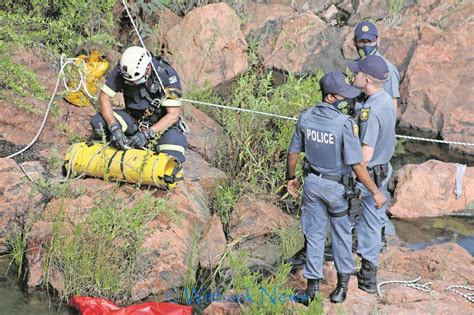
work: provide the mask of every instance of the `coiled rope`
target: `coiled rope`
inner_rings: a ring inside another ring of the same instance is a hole
[[[77,58],[67,58],[63,53],[61,56],[61,65],[56,84],[48,104],[41,124],[35,136],[29,144],[25,147],[19,151],[12,154],[5,158],[12,158],[22,153],[28,149],[36,142],[44,127],[52,104],[57,93],[57,91],[62,77],[66,92],[78,92],[82,87],[87,96],[93,100],[96,100],[90,93],[87,88],[86,83],[86,78],[81,70],[79,65],[75,62],[79,60],[82,62],[83,69],[87,69],[86,68],[84,60]],[[77,86],[73,89],[68,86],[64,73],[64,69],[71,64],[76,66],[80,78]]]

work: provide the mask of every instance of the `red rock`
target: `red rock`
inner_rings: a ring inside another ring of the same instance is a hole
[[[474,259],[466,250],[455,243],[448,243],[444,244],[431,246],[419,251],[415,251],[396,247],[389,247],[388,253],[381,257],[380,265],[383,270],[403,275],[412,279],[420,277],[422,281],[427,282],[431,280],[441,280],[445,282],[446,286],[454,284],[470,284],[474,283],[474,276],[472,272],[474,265]]]
[[[200,155],[190,150],[186,151],[186,160],[183,167],[184,181],[187,182],[198,182],[206,192],[208,194],[212,197],[215,193],[216,187],[221,183],[227,182],[227,175],[222,171],[216,168],[211,167]]]
[[[215,162],[217,157],[217,153],[220,143],[227,143],[229,140],[222,127],[215,121],[206,114],[193,106],[185,106],[184,115],[187,124],[191,131],[186,135],[189,146],[192,150],[198,153],[211,163]],[[217,111],[222,109],[213,109]]]
[[[438,216],[464,209],[474,200],[474,167],[467,167],[463,179],[463,188],[461,197],[457,200],[454,192],[456,172],[456,164],[431,160],[424,163],[416,165],[410,164],[404,166],[399,172],[397,185],[394,196],[394,203],[388,210],[393,216],[403,218],[411,218],[433,216]]]
[[[433,27],[423,27],[421,35],[424,41],[416,47],[414,54],[410,61],[406,75],[401,87],[402,102],[406,105],[402,106],[401,126],[412,127],[437,133],[442,131],[445,119],[457,108],[465,104],[465,100],[472,92],[472,85],[468,84],[474,79],[474,64],[470,62],[460,62],[473,54],[467,47],[474,45],[474,40],[471,35],[474,30],[474,22],[460,29],[444,32],[440,38],[436,36],[438,32],[433,32]],[[470,132],[460,132],[460,138],[467,142],[474,142]],[[450,42],[449,48],[444,44],[445,40]],[[427,37],[422,34],[428,32]]]
[[[29,288],[32,288],[41,285],[43,281],[43,271],[44,253],[44,249],[43,244],[50,242],[50,238],[53,232],[53,223],[49,222],[35,222],[28,234],[27,245],[27,249],[25,253],[25,258],[27,263],[28,269],[28,278],[27,283]]]
[[[230,232],[229,233],[230,238],[234,240],[240,237],[259,236],[263,236],[269,233],[275,233],[278,228],[287,227],[293,224],[295,219],[283,212],[277,207],[274,205],[260,201],[244,196],[239,199],[231,215],[229,227]]]
[[[474,111],[472,110],[472,106],[466,105],[459,107],[455,109],[450,113],[445,118],[441,134],[444,140],[457,142],[461,142],[474,143]],[[474,146],[462,146],[451,144],[450,143],[450,147],[461,151],[470,154],[474,154]]]
[[[203,314],[206,315],[238,315],[242,314],[240,306],[238,303],[224,302],[213,302],[204,310]]]
[[[37,196],[28,196],[32,191],[32,186],[24,174],[13,159],[5,158],[0,158],[0,253],[8,251],[7,243],[9,238],[20,232],[26,215],[29,210],[39,206],[42,196],[38,192]]]
[[[204,225],[210,220],[210,212],[208,206],[209,201],[207,195],[199,184],[185,182],[180,184],[169,198],[176,204],[177,212],[185,216],[180,224],[169,222],[163,223],[159,217],[150,222],[150,227],[154,230],[145,239],[137,261],[137,272],[141,275],[134,283],[132,287],[132,300],[140,300],[151,294],[158,294],[165,291],[182,286],[185,274],[196,269],[199,259],[189,257],[196,251],[197,242],[195,238],[200,236]]]
[[[217,3],[195,9],[185,16],[180,23],[167,32],[166,39],[171,54],[170,58],[175,68],[181,77],[184,90],[188,90],[195,84],[201,86],[214,87],[232,80],[247,70],[247,44],[240,28],[239,18],[231,8],[225,3]]]
[[[220,259],[222,255],[226,249],[226,244],[227,242],[224,233],[222,224],[218,216],[214,214],[203,232],[202,237],[199,248],[200,248],[200,263],[201,267],[205,268],[210,269],[217,267],[219,263]]]

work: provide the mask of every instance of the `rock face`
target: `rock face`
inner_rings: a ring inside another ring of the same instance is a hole
[[[231,216],[229,226],[229,236],[231,243],[238,244],[238,248],[249,252],[250,256],[247,262],[250,268],[258,268],[264,271],[271,270],[275,264],[279,262],[281,257],[281,250],[279,246],[273,242],[269,242],[270,238],[276,235],[279,228],[286,227],[294,225],[295,219],[283,212],[275,205],[244,196],[239,199]]]
[[[166,39],[173,64],[180,76],[185,90],[189,89],[195,84],[202,86],[214,87],[232,80],[242,73],[247,69],[247,44],[240,28],[239,18],[227,4],[219,3],[205,6],[194,10],[184,17],[180,23],[167,32]]]
[[[190,105],[185,107],[184,114],[188,126],[191,131],[186,136],[190,148],[205,158],[208,162],[212,163],[216,161],[218,151],[220,142],[227,143],[228,139],[222,127],[215,121],[203,112]]]
[[[21,234],[21,232],[26,214],[29,210],[39,206],[41,199],[41,195],[33,196],[28,196],[32,191],[32,186],[27,179],[25,175],[13,159],[5,158],[0,158],[0,253],[5,253],[8,249],[8,242],[10,238]]]
[[[411,218],[431,216],[438,216],[451,213],[455,211],[465,209],[470,203],[474,202],[474,167],[467,167],[463,179],[463,186],[461,198],[457,199],[454,192],[456,175],[456,164],[431,160],[424,163],[417,165],[410,164],[405,166],[399,171],[398,182],[395,192],[393,206],[389,208],[389,212],[396,217],[405,218]]]
[[[172,223],[164,224],[157,219],[150,223],[154,231],[147,236],[142,246],[143,251],[138,255],[137,264],[141,271],[132,288],[132,300],[142,299],[152,294],[156,294],[182,286],[188,267],[195,271],[197,260],[190,260],[189,255],[193,255],[193,247],[198,245],[193,238],[201,235],[204,225],[210,220],[210,212],[208,207],[209,201],[205,192],[197,183],[181,183],[172,195],[171,200],[175,201],[179,213],[184,215],[183,221],[178,225]]]
[[[184,171],[184,180],[190,182],[194,182],[199,181],[200,184],[207,193],[212,196],[215,194],[216,188],[219,184],[224,183],[227,179],[227,175],[222,171],[216,168],[211,167],[208,162],[207,162],[197,153],[190,150],[186,152],[186,160],[183,167]]]
[[[474,30],[474,22],[458,30],[439,32],[429,36],[426,40],[419,43],[410,61],[402,89],[403,100],[406,105],[400,121],[401,126],[414,127],[423,130],[432,130],[436,132],[442,132],[445,122],[454,110],[464,105],[466,99],[474,90],[471,83],[474,79],[474,62],[462,63],[458,60],[466,60],[466,56],[472,56],[472,51],[466,48],[474,45],[474,40],[471,35]],[[466,142],[474,142],[473,127],[469,124],[463,124],[467,131],[462,133],[462,139]],[[449,48],[442,43],[447,40],[450,42]],[[442,74],[439,69],[450,69]],[[472,114],[472,107],[467,113]],[[459,125],[463,125],[462,120]]]
[[[225,237],[222,224],[218,216],[214,214],[203,231],[203,235],[200,244],[199,248],[200,256],[200,263],[201,267],[208,269],[215,268],[218,264],[220,259],[226,248],[227,241]]]
[[[342,39],[347,28],[341,28],[329,27],[318,17],[311,13],[303,13],[305,14],[295,15],[282,23],[281,28],[272,44],[271,49],[266,48],[262,48],[262,58],[264,66],[270,69],[276,69],[301,75],[306,74],[316,74],[319,68],[326,72],[344,69],[346,63],[343,58],[340,50]]]

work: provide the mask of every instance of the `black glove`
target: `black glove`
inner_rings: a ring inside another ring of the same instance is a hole
[[[153,130],[149,129],[147,130],[138,132],[133,136],[130,139],[129,145],[132,147],[137,148],[143,148],[147,144],[148,140],[152,139],[156,134]]]
[[[115,123],[111,125],[108,128],[111,134],[111,139],[112,145],[121,150],[123,150],[127,149],[128,144],[129,140],[128,139],[125,135],[119,123]]]

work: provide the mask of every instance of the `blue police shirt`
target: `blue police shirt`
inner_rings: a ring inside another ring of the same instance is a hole
[[[321,173],[335,175],[349,175],[352,171],[351,165],[362,162],[362,154],[361,147],[358,135],[358,127],[354,120],[349,116],[342,113],[331,105],[324,102],[322,102],[302,112],[298,120],[289,148],[289,153],[294,153],[305,152],[307,160],[310,162],[312,168]]]
[[[383,58],[387,64],[390,76],[389,77],[384,83],[384,90],[393,98],[399,98],[400,96],[399,88],[400,76],[398,69],[387,59],[383,57],[378,51],[374,54]]]
[[[371,167],[382,164],[388,163],[392,157],[396,146],[395,128],[396,120],[396,113],[390,95],[383,89],[369,96],[359,114],[360,138],[361,143],[374,148],[374,154],[368,166]]]

